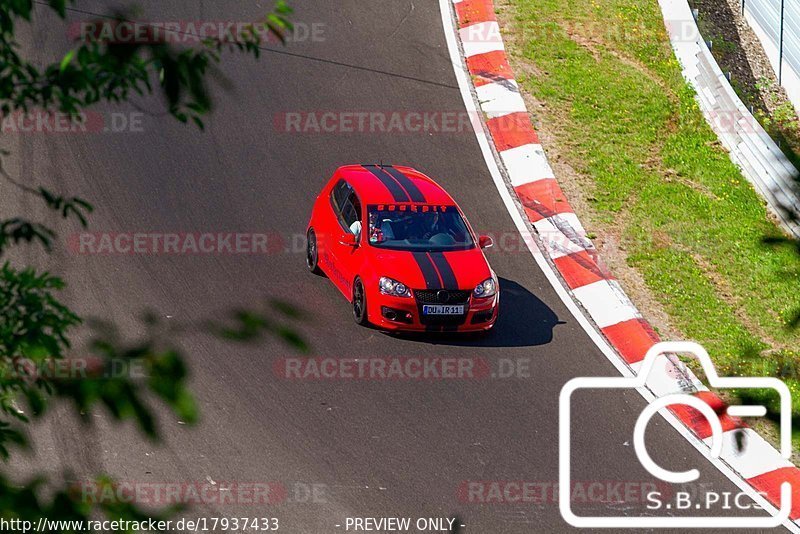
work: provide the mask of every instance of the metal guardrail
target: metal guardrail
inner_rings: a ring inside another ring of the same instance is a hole
[[[742,14],[752,27],[759,38],[778,77],[779,83],[785,87],[796,108],[800,109],[800,61],[800,0],[742,0]]]
[[[743,175],[765,199],[770,209],[788,232],[800,238],[800,174],[739,98],[718,65],[702,37],[686,0],[658,0],[663,12],[673,49],[682,66],[683,75],[696,91],[698,104],[706,119],[728,151],[732,161],[741,169]],[[800,0],[788,0],[797,4]],[[747,0],[748,4],[757,0]],[[781,0],[763,0],[775,2]]]

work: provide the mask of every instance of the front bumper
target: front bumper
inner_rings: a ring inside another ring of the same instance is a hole
[[[426,320],[421,317],[422,309],[415,295],[409,298],[393,297],[377,292],[376,296],[368,300],[368,316],[371,323],[380,329],[391,331],[431,332],[474,332],[490,330],[494,325],[498,316],[499,292],[492,297],[484,299],[478,299],[470,296],[469,301],[465,304],[466,312],[463,316],[441,316],[432,320]]]

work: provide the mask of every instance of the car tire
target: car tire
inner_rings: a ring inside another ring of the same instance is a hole
[[[352,300],[353,312],[353,316],[356,323],[362,326],[368,326],[369,322],[368,320],[367,307],[366,292],[363,284],[360,278],[357,276],[353,284],[353,295]]]
[[[318,263],[318,246],[315,233],[312,227],[307,231],[306,261],[307,267],[309,271],[315,274],[321,274]]]

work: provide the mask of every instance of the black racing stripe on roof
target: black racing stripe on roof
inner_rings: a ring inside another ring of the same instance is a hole
[[[458,282],[454,272],[446,258],[442,252],[430,252],[428,254],[440,275],[445,289],[455,290],[458,289]]]
[[[443,286],[435,267],[431,260],[425,252],[412,252],[413,257],[418,265],[426,283],[426,289],[439,289]]]
[[[391,166],[387,166],[382,168],[393,177],[407,192],[413,202],[425,203],[426,199],[424,195],[414,182],[407,176],[399,170]]]
[[[364,165],[363,167],[373,174],[389,191],[395,202],[409,202],[410,198],[407,192],[393,176],[387,173],[381,168],[375,165]]]

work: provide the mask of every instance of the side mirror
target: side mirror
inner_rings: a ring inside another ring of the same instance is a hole
[[[344,233],[340,238],[339,242],[343,245],[353,247],[357,246],[357,241],[355,235],[350,233]]]
[[[491,237],[483,235],[485,236],[479,236],[479,246],[481,249],[485,249],[490,248],[493,246],[493,241]]]

